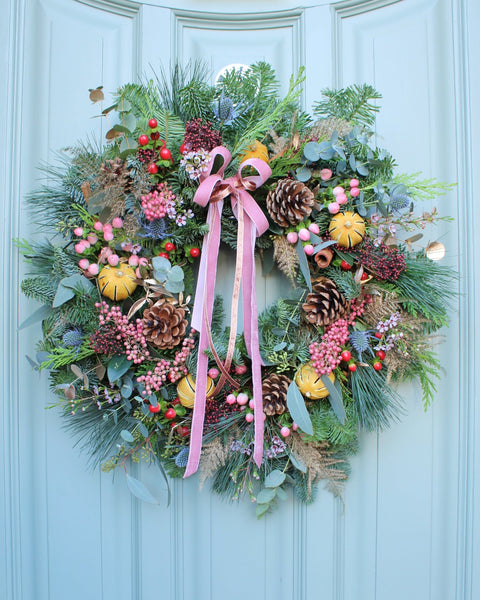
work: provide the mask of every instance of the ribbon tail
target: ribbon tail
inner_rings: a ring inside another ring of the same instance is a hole
[[[264,433],[264,421],[261,367],[263,363],[260,355],[258,327],[258,314],[256,296],[255,259],[254,255],[256,234],[254,224],[250,219],[246,219],[244,253],[243,303],[244,319],[244,333],[246,345],[251,359],[252,367],[253,398],[254,404],[254,460],[259,467],[263,459]]]
[[[209,222],[210,228],[209,233],[205,236],[202,254],[204,260],[201,264],[197,284],[196,298],[192,318],[192,326],[200,332],[198,349],[197,370],[189,456],[184,477],[188,477],[197,471],[201,453],[206,402],[207,384],[208,358],[205,353],[209,346],[208,329],[213,310],[214,292],[216,277],[216,271],[220,242],[221,218],[222,205],[220,202],[209,210]]]

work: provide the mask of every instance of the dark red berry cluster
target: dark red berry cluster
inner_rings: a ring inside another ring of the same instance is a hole
[[[395,281],[406,268],[406,262],[404,254],[397,247],[390,247],[382,242],[377,246],[367,237],[360,248],[351,251],[357,253],[359,262],[378,279],[383,280]]]
[[[105,323],[89,337],[90,344],[93,350],[98,354],[103,354],[109,356],[114,354],[119,355],[124,354],[125,348],[122,339],[118,339],[118,329],[114,323]]]
[[[139,148],[137,151],[137,156],[140,162],[141,162],[145,164],[149,164],[158,160],[158,153],[157,151],[153,149],[149,149]]]
[[[219,131],[212,129],[212,124],[208,121],[203,123],[202,119],[195,119],[186,123],[184,143],[185,147],[188,151],[197,151],[201,149],[208,151],[222,144],[222,138]]]
[[[216,425],[222,420],[229,417],[234,412],[235,412],[241,409],[237,404],[231,405],[213,398],[209,398],[206,402],[204,426],[204,433],[211,430],[216,431]]]

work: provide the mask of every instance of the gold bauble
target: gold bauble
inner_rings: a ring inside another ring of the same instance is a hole
[[[190,375],[182,378],[177,385],[177,395],[182,405],[187,408],[193,408],[194,404],[196,384],[195,379]],[[207,388],[206,397],[209,398],[213,393],[215,386],[214,382],[211,378],[207,376]]]
[[[256,140],[248,146],[247,150],[244,155],[241,156],[240,163],[248,159],[254,158],[258,158],[262,160],[268,164],[269,162],[268,150],[266,146],[260,142]]]
[[[123,300],[133,293],[137,286],[135,273],[133,269],[126,265],[121,265],[117,267],[106,265],[102,269],[98,277],[98,283],[102,294],[114,301],[118,301]]]
[[[333,240],[334,240],[342,247],[350,248],[355,246],[362,241],[365,233],[365,223],[362,217],[355,212],[347,211],[348,212],[336,214],[332,219],[329,226],[329,232]]]
[[[327,397],[329,394],[328,390],[315,370],[311,362],[309,362],[302,366],[297,372],[295,376],[295,382],[303,396],[310,400],[315,400]],[[332,371],[328,376],[332,383],[335,381],[335,377]]]

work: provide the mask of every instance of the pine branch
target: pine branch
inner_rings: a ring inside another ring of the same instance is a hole
[[[382,97],[370,84],[349,86],[339,90],[325,89],[321,92],[326,99],[315,104],[313,110],[314,114],[325,117],[332,117],[367,126],[372,126],[375,121],[375,113],[379,112],[379,107],[371,102]]]

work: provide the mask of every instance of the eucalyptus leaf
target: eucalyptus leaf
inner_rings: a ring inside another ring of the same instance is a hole
[[[182,292],[185,288],[183,280],[178,282],[174,281],[167,280],[165,284],[165,289],[169,292],[173,294]]]
[[[134,438],[130,431],[123,429],[120,434],[123,440],[129,443],[133,443],[134,442]]]
[[[388,217],[388,211],[385,205],[381,199],[377,197],[377,208],[380,213],[383,217]]]
[[[305,252],[303,248],[302,242],[299,238],[296,245],[297,254],[299,258],[300,269],[305,280],[307,286],[310,292],[312,291],[312,286],[309,266],[308,265],[308,261]]]
[[[44,320],[50,315],[52,308],[48,305],[44,305],[39,308],[26,319],[19,325],[18,330],[21,330],[31,325]]]
[[[88,202],[88,206],[87,206],[89,214],[99,214],[105,205],[106,199],[106,193],[103,189],[94,193],[89,197]]]
[[[130,102],[124,98],[121,98],[119,102],[118,102],[116,106],[116,110],[119,112],[127,112],[131,110],[132,106]]]
[[[129,134],[131,134],[131,130],[124,126],[120,124],[117,124],[113,126],[113,129],[118,132]]]
[[[130,398],[133,392],[133,385],[131,382],[127,382],[122,385],[122,386],[120,390],[121,396],[124,398]]]
[[[278,327],[273,327],[272,330],[271,330],[274,335],[281,337],[287,334],[286,333],[285,329]]]
[[[306,473],[307,469],[306,465],[298,459],[297,459],[293,453],[289,453],[289,458],[292,463],[293,466],[297,469],[304,473]]]
[[[346,415],[343,403],[343,399],[341,394],[327,375],[323,375],[325,376],[321,376],[321,380],[327,389],[329,393],[328,399],[334,412],[341,424],[344,424],[346,419]]]
[[[283,350],[287,345],[288,344],[284,341],[283,341],[273,347],[273,352],[279,352]]]
[[[269,503],[275,498],[276,494],[276,489],[274,488],[265,488],[260,491],[257,495],[257,502],[260,504],[267,504]]]
[[[270,507],[270,504],[258,504],[257,502],[256,509],[256,515],[258,519],[259,519],[267,513]]]
[[[301,166],[303,167],[299,167],[296,171],[296,177],[299,181],[304,182],[308,181],[311,179],[312,173],[311,175],[311,170],[306,166]]]
[[[304,155],[306,159],[312,162],[314,162],[318,161],[320,157],[319,144],[316,142],[309,142],[305,145],[304,150]]]
[[[149,432],[145,424],[140,421],[138,421],[138,428],[140,432],[144,438],[148,438],[149,434]]]
[[[306,407],[304,399],[295,381],[292,381],[289,386],[287,393],[287,407],[293,419],[303,431],[309,435],[313,435],[313,427],[311,421],[310,416]]]
[[[183,270],[180,266],[176,265],[172,267],[172,268],[168,274],[168,281],[171,282],[179,282],[184,280],[184,272]]]
[[[279,500],[284,501],[285,501],[288,499],[288,495],[286,491],[281,487],[278,487],[276,496]]]
[[[127,359],[125,355],[120,356],[114,356],[109,362],[107,366],[108,378],[111,384],[116,381],[126,373],[132,365],[132,361]]]
[[[53,308],[57,308],[73,298],[75,294],[74,290],[68,287],[63,286],[61,281],[58,286],[57,290],[52,306]]]
[[[349,165],[353,172],[354,171],[356,170],[356,160],[354,155],[352,153],[349,158]]]
[[[137,121],[136,117],[131,113],[125,115],[124,122],[125,126],[129,131],[133,133],[136,127]]]
[[[357,163],[357,167],[356,169],[358,173],[362,176],[368,176],[369,172],[369,170],[367,166],[365,164],[361,163]]]
[[[144,484],[137,479],[133,477],[126,473],[127,484],[132,494],[142,501],[153,504],[157,505],[161,503],[152,495],[152,494]]]
[[[283,484],[285,480],[286,476],[284,472],[280,471],[279,469],[275,469],[275,470],[269,473],[265,480],[264,484],[266,488],[275,488]]]

